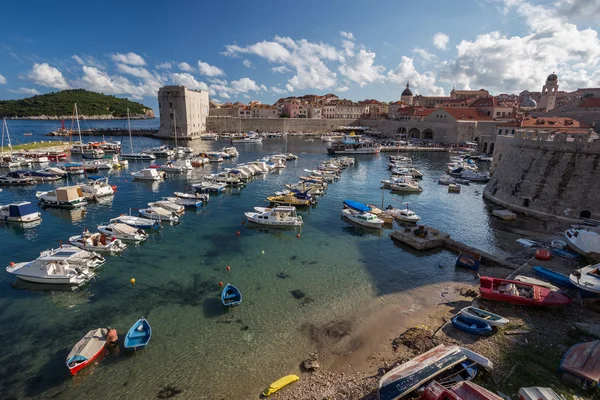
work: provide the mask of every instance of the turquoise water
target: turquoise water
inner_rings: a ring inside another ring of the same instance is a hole
[[[326,349],[339,340],[326,332],[333,321],[352,331],[353,315],[377,306],[383,295],[396,302],[394,295],[436,282],[473,280],[473,274],[453,268],[454,255],[444,251],[416,253],[393,243],[387,230],[378,233],[354,226],[339,217],[343,199],[349,198],[381,205],[380,179],[387,178],[387,155],[359,157],[328,190],[315,207],[301,213],[306,225],[300,230],[272,230],[244,224],[244,212],[265,203],[265,197],[297,180],[305,168],[314,168],[327,157],[324,144],[291,137],[287,143],[282,139],[265,139],[263,144],[236,145],[242,156],[222,166],[253,160],[285,149],[301,156],[284,170],[252,181],[244,188],[211,198],[210,204],[196,212],[187,210],[180,224],[166,226],[139,246],[132,246],[119,257],[109,257],[94,281],[74,292],[46,291],[18,282],[3,270],[0,274],[0,339],[5,347],[0,356],[0,398],[30,398],[143,399],[154,398],[159,387],[169,384],[184,390],[178,398],[253,398],[265,385],[285,374],[297,372],[298,363],[316,348]],[[132,182],[129,174],[148,165],[130,161],[129,170],[108,173],[110,183],[118,186],[118,193],[107,203],[89,205],[85,211],[43,210],[43,222],[37,227],[25,230],[13,225],[0,225],[0,265],[34,259],[40,252],[117,215],[183,189],[206,173],[223,167],[213,165],[186,175],[172,175],[163,183]],[[481,197],[482,186],[472,184],[457,196],[435,182],[449,158],[445,154],[425,153],[413,155],[416,167],[425,173],[423,194],[399,196],[384,192],[384,203],[400,207],[405,200],[427,223],[451,233],[453,237],[491,252],[502,253],[503,240]],[[142,315],[151,322],[154,334],[148,348],[134,355],[111,355],[73,379],[64,364],[69,349],[90,329],[111,325],[123,334]],[[57,122],[31,121],[10,121],[11,133],[24,140],[37,140]],[[243,305],[227,311],[220,305],[218,282],[233,283],[243,292]],[[5,188],[0,194],[0,203],[35,199],[35,192],[65,183],[38,185],[32,188]],[[197,141],[191,144],[196,152],[228,146],[226,141],[211,142]],[[135,148],[155,146],[160,142],[153,139],[135,138]],[[300,289],[306,296],[297,300],[290,292]],[[34,131],[34,137],[18,136],[23,132]],[[128,282],[135,277],[135,287]]]

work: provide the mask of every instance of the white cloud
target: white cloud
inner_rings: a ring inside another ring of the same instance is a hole
[[[198,69],[200,73],[200,74],[211,77],[217,76],[221,76],[225,75],[224,71],[216,66],[212,66],[207,63],[203,62],[199,60],[198,63]]]
[[[66,80],[60,71],[46,63],[39,64],[35,63],[32,68],[32,70],[28,73],[27,77],[35,83],[44,86],[59,89],[69,89],[70,87]]]
[[[376,53],[361,49],[360,51],[348,59],[345,64],[339,66],[338,71],[349,80],[357,83],[361,87],[365,86],[365,85],[385,80],[385,76],[381,74],[385,71],[385,67],[374,65]]]
[[[9,91],[13,93],[20,93],[30,95],[40,95],[41,93],[37,90],[33,88],[27,88],[21,87],[17,90],[11,89],[6,89]]]
[[[291,72],[291,70],[285,66],[283,65],[278,67],[273,67],[272,70],[273,72],[280,73],[284,73]]]
[[[244,66],[248,68],[252,67],[252,62],[250,60],[246,59],[244,59],[243,62],[243,66]]]
[[[288,84],[286,84],[286,87],[287,91],[292,92],[294,91],[294,87],[292,85]]]
[[[284,94],[287,92],[285,89],[279,88],[275,86],[271,86],[273,87],[270,87],[270,91],[275,94],[279,95]]]
[[[142,99],[147,96],[156,98],[159,87],[162,86],[162,81],[151,79],[143,80],[136,85],[123,76],[112,76],[105,72],[95,67],[87,66],[83,66],[83,76],[77,81],[77,85],[86,89],[107,94],[125,94],[129,95],[135,99]]]
[[[350,32],[340,31],[340,35],[344,38],[350,40],[355,40],[355,38],[352,32]]]
[[[347,86],[340,86],[334,89],[336,90],[334,91],[339,92],[345,92],[349,90],[349,87]]]
[[[85,63],[84,61],[80,56],[76,55],[72,55],[72,58],[80,65],[84,65]]]
[[[159,64],[158,64],[154,67],[157,69],[164,69],[168,70],[172,69],[172,63],[170,62],[164,62]]]
[[[439,32],[434,35],[433,40],[433,45],[437,48],[441,50],[446,50],[449,41],[449,37],[446,33]]]
[[[194,67],[193,67],[189,64],[185,62],[182,62],[178,64],[179,69],[186,72],[190,72],[194,71]]]
[[[112,54],[111,57],[115,62],[123,63],[125,64],[138,66],[142,66],[146,64],[145,60],[140,56],[132,52],[128,52],[130,53],[122,54],[120,53]]]
[[[6,78],[4,76],[0,74],[0,84],[6,84],[7,82]]]
[[[417,47],[414,50],[413,48],[413,52],[420,56],[424,61],[431,61],[437,58],[436,57],[434,54],[428,52],[424,49]]]
[[[139,67],[132,67],[128,65],[122,64],[117,64],[117,69],[121,72],[140,78],[145,79],[150,79],[154,78],[154,75],[150,73],[147,69]]]
[[[258,91],[267,89],[263,86],[257,85],[255,81],[249,78],[245,77],[235,81],[232,81],[230,84],[232,91],[239,93],[245,93],[251,91]]]
[[[188,73],[173,73],[171,76],[173,83],[177,85],[183,85],[189,88],[189,89],[200,90],[208,91],[209,89],[208,85],[202,81],[198,81],[195,77]]]
[[[417,71],[414,65],[413,59],[405,56],[402,56],[400,64],[393,70],[388,71],[387,77],[392,82],[401,85],[405,85],[408,80],[411,86],[419,91],[419,94],[426,95],[444,95],[443,87],[437,86],[435,77],[432,73],[428,72],[422,74]]]

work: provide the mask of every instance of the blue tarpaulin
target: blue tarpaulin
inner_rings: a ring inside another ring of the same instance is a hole
[[[348,207],[358,211],[365,212],[370,212],[372,209],[368,206],[362,203],[352,200],[344,200],[344,204]]]

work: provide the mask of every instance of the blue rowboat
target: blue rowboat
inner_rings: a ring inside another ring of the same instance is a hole
[[[552,249],[551,250],[551,254],[564,258],[572,260],[579,261],[582,257],[577,253],[562,249],[558,248],[554,248]]]
[[[452,320],[452,324],[458,329],[471,334],[481,335],[485,335],[491,332],[492,328],[487,322],[477,319],[458,314]]]
[[[550,282],[560,286],[571,288],[576,288],[576,286],[570,281],[569,276],[564,275],[553,271],[542,266],[536,266],[532,268],[536,275]]]
[[[127,333],[124,340],[124,345],[125,349],[130,350],[135,350],[145,348],[151,338],[152,332],[151,327],[148,321],[143,317],[137,321],[133,324]]]
[[[240,305],[242,301],[242,295],[240,291],[234,286],[228,283],[224,288],[221,295],[222,304],[227,307],[231,307]]]
[[[360,212],[370,212],[372,209],[368,206],[362,203],[352,200],[344,200],[343,203],[346,206]]]
[[[462,267],[467,268],[473,270],[478,270],[480,266],[480,256],[475,256],[474,254],[461,252],[456,260],[456,267]]]

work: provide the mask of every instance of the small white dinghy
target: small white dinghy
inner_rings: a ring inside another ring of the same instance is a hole
[[[162,200],[148,203],[149,208],[150,207],[160,207],[164,208],[164,209],[175,213],[180,216],[184,214],[185,210],[184,206],[178,204],[167,200]]]
[[[91,233],[87,230],[82,233],[84,234],[70,237],[69,241],[72,245],[82,249],[90,251],[103,252],[114,254],[121,252],[128,246],[121,241],[121,240],[114,237],[110,239],[103,233]]]
[[[108,223],[110,224],[102,225],[98,226],[98,230],[102,233],[109,237],[129,241],[139,242],[143,241],[147,239],[147,235],[143,229],[135,228],[123,223]]]
[[[175,213],[164,208],[160,207],[154,207],[150,207],[145,209],[140,209],[139,213],[142,217],[155,220],[164,221],[175,222],[179,222],[179,216]]]
[[[207,193],[192,193],[178,192],[174,192],[174,194],[177,198],[190,199],[201,200],[205,203],[209,201],[210,197],[211,196]]]

